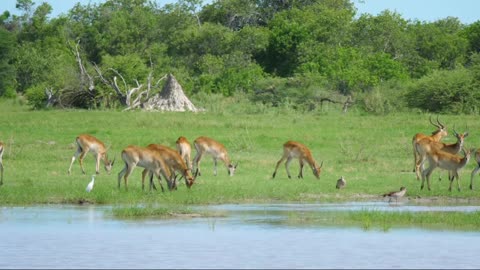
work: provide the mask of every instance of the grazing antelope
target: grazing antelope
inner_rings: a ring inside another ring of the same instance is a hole
[[[465,138],[468,136],[468,132],[460,133],[456,132],[455,128],[453,128],[454,135],[457,139],[456,143],[447,144],[442,142],[438,142],[432,141],[426,138],[420,140],[416,146],[418,152],[420,156],[419,163],[416,169],[417,180],[421,177],[421,173],[424,169],[423,170],[423,165],[426,160],[426,156],[428,152],[430,152],[432,148],[453,154],[458,154],[463,147]],[[441,178],[438,179],[441,180]]]
[[[160,175],[163,175],[167,182],[170,191],[173,187],[171,180],[171,172],[161,155],[158,151],[133,145],[131,145],[122,150],[121,156],[126,166],[119,172],[118,177],[118,188],[120,189],[121,180],[124,176],[124,181],[125,189],[128,190],[128,178],[134,169],[138,166],[146,169],[154,173],[157,177],[159,181],[162,191],[165,191],[161,183],[161,179]],[[144,176],[142,173],[142,190],[144,190]]]
[[[172,188],[176,188],[176,178],[174,174],[175,172],[179,172],[185,180],[185,184],[189,189],[194,183],[195,178],[191,176],[190,170],[187,166],[185,162],[179,153],[173,149],[169,147],[157,144],[151,144],[146,147],[158,152],[164,161],[165,165],[169,167],[170,175],[168,175],[170,181],[172,181]],[[142,173],[142,183],[144,182],[144,178],[146,174],[149,170],[145,169]],[[152,188],[153,183],[152,179],[153,175],[150,171],[151,176],[150,179],[150,184]]]
[[[422,172],[422,177],[421,190],[424,186],[425,177],[427,180],[427,187],[430,192],[430,176],[434,169],[438,167],[449,171],[449,181],[450,179],[449,191],[451,191],[452,185],[455,178],[457,179],[457,188],[460,192],[459,177],[458,172],[467,165],[471,155],[471,153],[474,149],[465,150],[463,147],[462,151],[465,153],[463,158],[457,155],[446,152],[433,148],[431,152],[427,153],[427,158],[429,162],[430,166]]]
[[[4,145],[1,141],[0,143],[0,185],[3,185],[3,178],[4,170],[3,161]]]
[[[230,160],[226,149],[224,145],[212,139],[207,137],[202,136],[197,138],[194,142],[194,146],[197,152],[194,158],[193,163],[196,169],[196,174],[201,175],[200,170],[200,160],[204,154],[208,154],[213,157],[214,165],[214,175],[217,176],[217,160],[221,160],[225,165],[230,176],[233,176],[237,167],[238,163],[233,165]]]
[[[439,142],[442,138],[448,135],[448,133],[445,125],[443,125],[439,120],[437,115],[437,124],[433,123],[433,122],[430,115],[429,122],[436,127],[438,129],[431,133],[433,134],[429,136],[428,136],[422,133],[419,133],[415,134],[412,140],[413,151],[414,159],[414,167],[413,171],[416,172],[417,178],[417,180],[420,180],[419,168],[422,160],[421,159],[421,153],[418,152],[419,150],[418,144],[422,141],[424,142],[429,141]]]
[[[113,165],[115,161],[115,159],[112,161],[108,160],[107,154],[107,150],[103,142],[99,140],[93,136],[86,134],[82,134],[77,136],[75,141],[77,145],[77,150],[72,157],[70,166],[68,170],[68,174],[70,175],[72,166],[76,158],[79,157],[79,163],[83,174],[85,174],[85,171],[83,167],[83,160],[89,151],[95,156],[96,162],[96,174],[99,174],[100,166],[100,160],[102,160],[104,164],[104,167],[107,173],[110,174]]]
[[[476,150],[474,154],[475,160],[477,164],[477,165],[472,171],[471,176],[470,189],[473,190],[473,179],[476,174],[480,171],[480,148]]]
[[[272,178],[275,178],[276,173],[279,166],[286,158],[285,166],[289,178],[291,178],[289,167],[290,163],[294,158],[298,158],[300,163],[300,170],[298,178],[303,178],[303,168],[305,160],[309,164],[316,178],[319,179],[320,177],[321,169],[323,165],[323,160],[319,167],[313,158],[311,153],[309,149],[304,145],[300,143],[293,141],[287,141],[283,146],[284,153],[281,159],[277,162],[274,173],[273,172]]]
[[[190,143],[185,137],[181,136],[177,139],[176,144],[176,146],[178,151],[182,158],[185,162],[189,170],[190,169],[191,171],[192,168],[191,155],[191,147]]]

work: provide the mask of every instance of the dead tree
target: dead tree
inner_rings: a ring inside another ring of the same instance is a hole
[[[320,100],[321,107],[323,107],[323,102],[328,102],[336,104],[342,104],[342,112],[345,113],[347,112],[348,108],[352,106],[354,103],[354,102],[351,97],[352,96],[348,96],[345,102],[337,101],[330,98],[320,98],[319,102]]]

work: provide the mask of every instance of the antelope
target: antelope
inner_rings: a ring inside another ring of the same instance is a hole
[[[157,177],[159,181],[162,191],[164,191],[161,181],[160,175],[163,175],[167,182],[170,191],[173,187],[171,180],[171,173],[169,168],[166,164],[160,153],[158,151],[133,145],[130,145],[123,149],[121,155],[122,159],[125,163],[125,167],[119,172],[118,177],[118,188],[120,189],[121,180],[124,176],[124,181],[125,189],[128,190],[128,178],[134,169],[138,166],[146,169],[154,173]],[[144,190],[144,176],[142,173],[142,190]]]
[[[85,174],[85,171],[83,167],[83,160],[89,151],[93,154],[96,160],[96,174],[99,174],[100,166],[100,160],[103,160],[105,170],[109,175],[111,171],[116,158],[112,161],[108,160],[107,154],[107,150],[103,142],[93,136],[86,134],[82,134],[77,136],[75,141],[77,145],[77,150],[72,157],[70,166],[68,170],[68,174],[70,175],[72,166],[76,158],[79,157],[79,163],[83,174]]]
[[[207,137],[202,136],[197,138],[194,142],[194,146],[197,152],[194,158],[193,163],[196,169],[196,174],[201,175],[200,170],[200,160],[204,154],[208,154],[213,157],[214,165],[214,175],[217,176],[217,160],[221,160],[225,164],[227,171],[230,176],[233,176],[237,167],[238,163],[233,165],[230,160],[226,149],[224,145],[212,139]]]
[[[191,171],[192,168],[191,155],[191,147],[190,143],[185,137],[181,136],[177,139],[176,143],[176,147],[183,160],[184,160],[189,170],[190,169]]]
[[[474,149],[465,150],[463,147],[462,150],[465,153],[463,158],[457,155],[446,152],[434,148],[426,155],[430,165],[427,169],[422,172],[422,177],[421,190],[424,186],[425,177],[427,180],[427,187],[430,192],[430,176],[434,169],[438,167],[449,171],[449,181],[450,179],[449,191],[451,191],[452,185],[455,178],[457,179],[457,188],[460,192],[459,177],[458,172],[467,165],[471,155],[471,153]]]
[[[470,186],[470,190],[473,190],[473,179],[476,174],[478,174],[478,173],[480,169],[480,149],[477,149],[474,154],[477,165],[472,171],[471,176]]]
[[[422,133],[416,133],[412,139],[413,152],[414,158],[414,167],[413,172],[416,172],[417,180],[419,180],[420,176],[418,172],[420,167],[421,161],[421,153],[418,152],[418,145],[420,141],[425,140],[424,142],[429,141],[438,142],[444,137],[448,135],[448,133],[445,125],[443,125],[439,120],[437,115],[437,124],[433,123],[433,122],[430,115],[429,119],[431,124],[438,128],[434,131],[432,135],[428,136]]]
[[[3,159],[4,145],[1,141],[0,143],[0,185],[3,185],[3,176],[4,172]]]
[[[427,153],[431,151],[431,148],[435,148],[439,150],[453,154],[458,154],[463,147],[465,138],[469,135],[468,132],[461,133],[457,133],[454,126],[453,131],[454,135],[457,139],[456,143],[447,144],[442,142],[429,141],[431,140],[425,138],[419,141],[417,145],[416,144],[417,149],[416,149],[420,156],[419,163],[416,169],[417,179],[419,179],[423,170],[423,165],[426,160]],[[441,180],[441,178],[438,179]]]
[[[161,157],[164,161],[166,166],[168,166],[171,173],[172,174],[168,175],[170,181],[172,181],[172,187],[176,189],[176,178],[174,174],[177,170],[185,180],[185,184],[189,189],[194,183],[195,178],[191,175],[190,171],[182,157],[178,152],[173,149],[166,146],[161,145],[157,144],[149,144],[147,148],[158,152]],[[149,170],[145,169],[142,173],[142,183],[144,182],[144,178],[146,174]],[[150,170],[151,177],[150,178],[150,188],[152,188],[153,182],[152,177],[154,176]]]
[[[321,169],[323,165],[323,161],[319,166],[312,156],[311,151],[304,145],[300,143],[293,141],[287,141],[283,146],[283,150],[284,152],[282,158],[277,162],[274,173],[273,172],[272,178],[275,178],[276,173],[279,166],[282,162],[286,159],[285,165],[288,177],[291,178],[289,167],[290,163],[294,158],[298,158],[300,163],[300,170],[298,178],[303,178],[303,170],[304,162],[306,161],[312,169],[314,175],[318,180],[320,177]]]

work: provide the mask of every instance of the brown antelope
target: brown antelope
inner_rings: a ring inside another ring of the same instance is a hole
[[[191,155],[191,147],[190,143],[185,137],[181,136],[177,139],[176,144],[176,146],[178,151],[182,158],[185,162],[189,170],[190,169],[191,171],[192,168]]]
[[[195,178],[191,176],[190,170],[181,156],[178,152],[171,148],[163,145],[155,144],[151,144],[146,147],[158,152],[165,163],[165,165],[169,167],[170,175],[168,175],[170,181],[172,181],[172,188],[176,188],[176,178],[174,174],[175,172],[179,172],[185,180],[185,184],[189,189],[194,183]],[[142,183],[144,182],[144,178],[146,174],[149,170],[145,169],[142,173]],[[152,178],[153,176],[152,172],[150,171],[151,176],[150,177],[150,188],[152,188],[153,184]]]
[[[89,151],[95,156],[96,162],[96,174],[99,174],[100,166],[100,160],[102,160],[104,164],[104,167],[107,173],[110,174],[113,165],[115,161],[115,159],[112,161],[108,160],[107,154],[107,150],[103,142],[93,136],[86,134],[82,134],[77,136],[75,141],[77,145],[77,150],[72,157],[70,166],[68,170],[68,174],[70,174],[72,166],[76,158],[79,157],[79,163],[83,174],[85,174],[85,171],[83,167],[83,160]]]
[[[298,178],[303,178],[303,170],[304,162],[306,161],[312,169],[313,173],[318,180],[320,177],[321,169],[323,165],[323,161],[319,166],[313,158],[310,150],[304,145],[300,143],[293,141],[287,141],[283,146],[283,155],[281,159],[277,162],[274,173],[273,172],[272,178],[275,178],[276,173],[278,168],[282,162],[286,159],[285,165],[288,177],[291,178],[289,168],[290,162],[291,164],[292,159],[297,158],[299,159],[300,166],[300,170]]]
[[[451,191],[452,185],[455,178],[457,179],[457,188],[460,192],[459,177],[458,172],[467,165],[471,155],[471,153],[474,149],[465,150],[463,147],[462,151],[465,153],[463,158],[457,155],[446,152],[433,148],[431,152],[427,153],[427,158],[429,162],[430,166],[422,172],[422,178],[421,189],[423,189],[425,179],[426,177],[428,190],[430,191],[430,176],[434,169],[438,167],[449,171],[449,181],[450,179],[449,191]]]
[[[3,185],[3,178],[4,170],[3,161],[4,145],[1,141],[0,143],[0,185]]]
[[[233,176],[237,167],[238,163],[233,165],[230,160],[226,149],[224,145],[210,138],[202,136],[197,138],[194,142],[194,146],[197,152],[195,158],[194,156],[193,165],[196,169],[196,174],[201,175],[200,170],[200,160],[204,154],[208,154],[213,157],[214,165],[214,175],[217,176],[217,160],[221,160],[225,165],[230,176]]]
[[[120,189],[121,180],[124,176],[124,181],[125,189],[128,190],[128,178],[134,169],[138,166],[146,169],[154,173],[157,177],[159,181],[162,191],[165,191],[161,183],[161,179],[160,175],[163,175],[167,182],[169,190],[173,189],[173,185],[171,181],[171,172],[161,155],[158,151],[133,145],[131,145],[122,150],[121,156],[126,166],[119,172],[118,177],[118,188]],[[144,190],[144,176],[142,173],[142,190]]]
[[[469,186],[472,191],[473,189],[473,179],[476,174],[480,171],[480,148],[476,150],[474,154],[475,160],[477,164],[477,166],[472,170],[471,177],[470,186]]]
[[[460,133],[456,132],[455,128],[453,128],[454,135],[457,139],[456,143],[447,144],[442,142],[438,142],[432,141],[426,138],[419,141],[416,145],[417,149],[416,149],[420,156],[419,160],[419,164],[417,164],[416,171],[417,179],[419,179],[423,170],[423,165],[426,160],[427,153],[431,151],[431,148],[433,148],[446,152],[453,154],[458,154],[463,147],[465,138],[468,136],[468,132]],[[441,178],[438,179],[441,180]]]
[[[417,176],[417,180],[419,180],[420,176],[418,172],[420,164],[421,164],[421,153],[418,152],[418,145],[420,141],[424,140],[424,142],[427,141],[431,141],[438,142],[444,137],[448,135],[447,131],[446,126],[441,123],[440,122],[437,115],[437,124],[433,123],[431,117],[431,115],[429,119],[432,125],[434,125],[438,129],[433,132],[432,131],[432,135],[428,136],[422,133],[419,133],[415,134],[412,140],[413,151],[414,159],[414,167],[413,171],[416,172]]]

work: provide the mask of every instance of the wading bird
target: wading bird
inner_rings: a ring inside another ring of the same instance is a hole
[[[337,180],[336,189],[342,189],[346,187],[346,181],[342,175],[341,178]]]
[[[95,177],[95,175],[92,175],[92,178],[88,185],[87,184],[86,191],[89,192],[93,189]]]
[[[406,188],[401,186],[400,191],[394,191],[384,194],[383,193],[383,197],[389,197],[389,202],[391,202],[392,198],[395,198],[397,203],[398,203],[398,198],[399,198],[403,197],[406,193]]]

